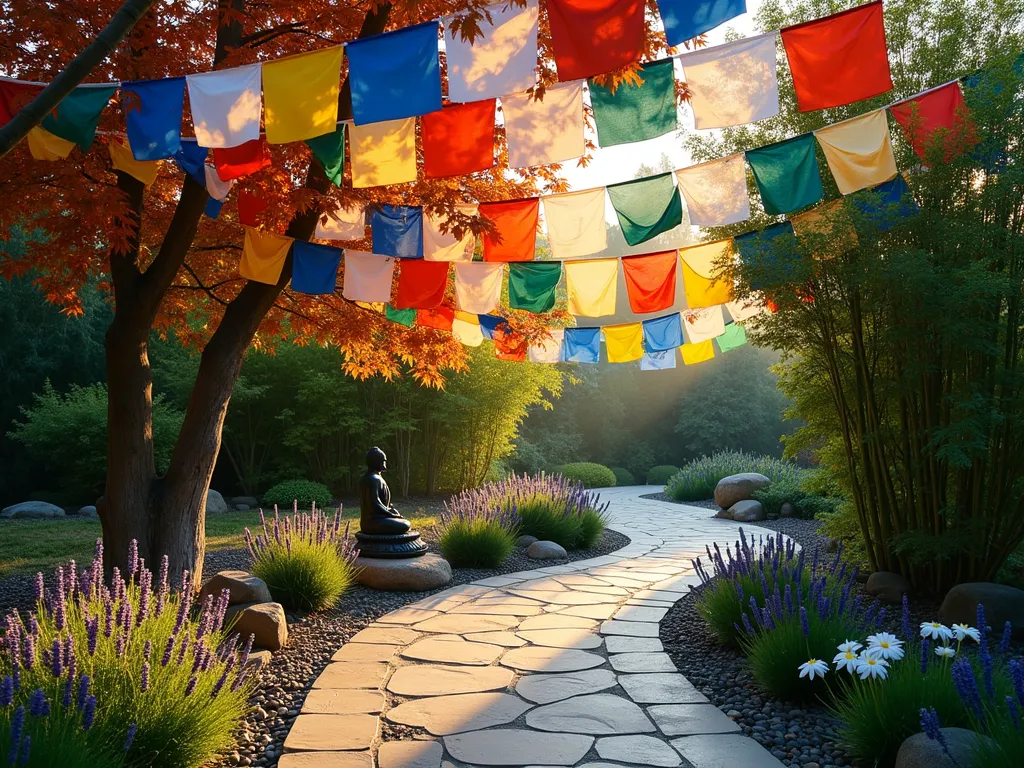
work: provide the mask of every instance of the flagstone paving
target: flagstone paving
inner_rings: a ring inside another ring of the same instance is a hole
[[[752,739],[677,672],[659,639],[659,624],[671,606],[699,582],[691,562],[710,544],[731,545],[738,537],[740,524],[711,518],[707,509],[639,498],[658,488],[636,487],[602,490],[602,499],[610,502],[610,527],[629,536],[632,543],[611,555],[490,578],[444,591],[382,617],[340,649],[313,686],[285,742],[281,768],[470,768],[477,766],[576,766],[580,768],[620,768],[631,765],[665,768],[781,768],[781,763]],[[421,730],[411,738],[381,742],[382,720]],[[749,534],[773,533],[744,524]]]

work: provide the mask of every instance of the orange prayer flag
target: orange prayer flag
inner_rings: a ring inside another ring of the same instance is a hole
[[[429,178],[464,175],[487,169],[494,166],[495,98],[487,100],[446,106],[442,109],[422,116],[421,121],[425,176]]]
[[[638,314],[656,312],[670,308],[675,302],[677,250],[621,258],[630,306],[633,312]]]
[[[259,139],[246,142],[236,147],[226,148],[213,148],[213,154],[214,164],[219,178],[225,182],[251,174],[270,166],[272,161],[269,153],[269,149],[265,137]]]
[[[479,214],[490,221],[493,227],[491,231],[484,234],[483,255],[484,261],[512,262],[517,261],[532,261],[535,257],[536,234],[539,218],[539,199],[532,198],[521,200],[479,204]]]
[[[432,309],[440,306],[443,300],[448,281],[450,262],[437,262],[414,259],[401,259],[396,299],[393,304],[396,309]]]
[[[451,331],[455,317],[455,312],[451,308],[444,306],[431,309],[420,309],[416,310],[416,325],[443,330]]]
[[[501,325],[494,331],[493,338],[496,358],[501,360],[520,361],[525,361],[528,349],[528,344],[523,336],[507,331],[507,325]]]

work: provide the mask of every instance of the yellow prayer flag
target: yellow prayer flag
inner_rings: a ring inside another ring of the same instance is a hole
[[[570,313],[577,316],[596,317],[615,314],[617,293],[618,259],[601,259],[603,260],[572,261],[564,263],[569,309]]]
[[[139,161],[135,159],[129,146],[115,137],[109,141],[109,152],[113,169],[124,172],[143,183],[147,188],[155,182],[158,172],[158,161]]]
[[[279,279],[293,239],[289,237],[245,226],[245,238],[243,251],[239,266],[239,274],[246,279],[268,284],[276,284]]]
[[[262,75],[266,135],[268,143],[284,143],[300,141],[333,132],[336,128],[340,85],[340,69],[344,49],[341,45],[318,51],[296,55],[263,64]]]
[[[28,144],[31,155],[35,160],[54,161],[67,158],[71,151],[75,147],[75,143],[61,138],[40,127],[31,128],[27,136]]]
[[[896,176],[897,172],[885,110],[877,110],[858,117],[816,131],[815,135],[824,152],[830,169],[841,193],[845,195],[889,181]]]
[[[349,134],[351,164],[354,189],[411,182],[415,181],[417,173],[415,142],[416,118],[410,117],[402,119],[386,121],[359,126],[353,125]]]
[[[810,237],[836,248],[837,251],[813,254],[818,258],[828,258],[839,252],[858,247],[859,241],[855,229],[843,206],[845,202],[841,199],[827,202],[790,218],[795,234],[799,237]]]
[[[455,312],[455,319],[471,324],[480,325],[479,316],[474,313],[466,312],[456,309]]]
[[[605,338],[609,363],[622,363],[640,359],[644,355],[643,340],[643,328],[642,323],[611,326],[606,326],[603,330]]]
[[[683,282],[688,308],[699,308],[722,304],[732,299],[733,287],[730,279],[724,275],[719,277],[721,270],[716,264],[720,264],[723,257],[731,257],[733,250],[732,238],[698,245],[679,250],[683,268]]]
[[[685,344],[680,348],[684,364],[689,365],[706,361],[714,358],[714,354],[713,339],[709,339],[695,344]]]

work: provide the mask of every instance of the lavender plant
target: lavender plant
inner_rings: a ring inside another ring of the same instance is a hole
[[[165,557],[156,580],[131,542],[129,572],[123,576],[115,567],[109,581],[104,581],[102,541],[89,568],[79,571],[74,561],[57,569],[50,588],[36,575],[37,610],[24,617],[15,611],[5,618],[0,653],[0,753],[11,763],[42,766],[73,765],[185,768],[202,766],[232,742],[232,733],[246,711],[249,689],[247,661],[251,637],[240,648],[240,638],[222,630],[229,593],[207,597],[200,606],[193,606],[193,582],[183,573],[180,591],[171,591]]]
[[[331,518],[313,504],[311,512],[299,512],[295,502],[291,515],[282,517],[275,506],[273,519],[269,524],[261,510],[261,532],[254,535],[249,529],[245,528],[245,540],[251,556],[253,573],[266,582],[274,599],[291,610],[322,610],[331,606],[354,583],[356,572],[355,560],[358,555],[353,539],[349,537],[349,524],[341,525],[341,505]]]
[[[514,549],[520,522],[516,507],[504,509],[499,505],[490,505],[485,494],[464,495],[457,505],[446,503],[437,528],[437,533],[442,554],[455,567],[474,568],[494,568],[500,565]]]

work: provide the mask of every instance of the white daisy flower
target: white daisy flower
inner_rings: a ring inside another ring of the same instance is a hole
[[[800,678],[807,677],[812,680],[817,676],[824,677],[828,669],[828,665],[822,660],[812,659],[799,666],[800,674]]]
[[[967,638],[971,639],[980,644],[980,634],[979,630],[968,625],[954,623],[952,626],[953,637],[958,641],[962,641]]]
[[[855,651],[848,650],[838,654],[834,657],[833,662],[836,666],[837,672],[845,669],[851,674],[856,673],[859,662],[859,658]]]
[[[890,633],[883,632],[867,637],[868,651],[877,657],[888,660],[898,660],[904,657],[903,642]]]
[[[947,627],[939,622],[931,621],[933,622],[923,622],[920,626],[920,630],[921,637],[934,640],[939,640],[944,642],[952,639],[953,635],[952,631]]]
[[[888,662],[883,659],[872,655],[864,654],[859,658],[859,663],[856,670],[862,680],[871,678],[872,679],[877,678],[886,679],[887,675]]]
[[[837,649],[842,655],[848,652],[857,653],[863,646],[859,642],[847,640],[838,646]]]
[[[935,648],[935,654],[940,657],[945,658],[952,658],[956,656],[956,651],[952,648],[948,646],[942,646]]]

